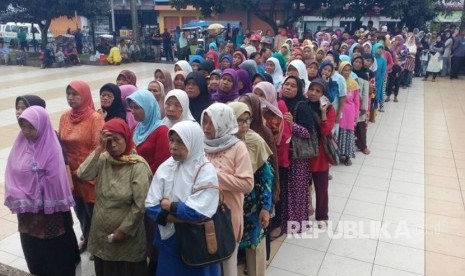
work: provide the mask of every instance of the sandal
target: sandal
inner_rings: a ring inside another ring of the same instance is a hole
[[[281,228],[278,227],[278,228],[273,229],[270,234],[270,241],[273,241],[277,239],[283,235],[284,234],[281,229]]]
[[[372,152],[367,148],[365,148],[362,152],[363,154],[368,155]]]
[[[394,102],[398,102],[398,98],[396,96],[394,99]]]
[[[325,221],[318,221],[318,228],[324,230],[327,228],[328,224],[328,222],[324,220]]]
[[[352,160],[351,162],[350,158],[346,158],[348,159],[343,163],[347,166],[351,166],[352,164]]]

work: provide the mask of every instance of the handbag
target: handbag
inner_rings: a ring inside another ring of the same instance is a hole
[[[325,152],[328,158],[329,163],[332,165],[338,165],[340,161],[339,158],[338,150],[339,150],[337,142],[334,134],[332,133],[331,133],[325,137],[324,138],[324,146]]]
[[[184,221],[175,223],[175,231],[177,240],[179,244],[182,261],[187,265],[192,266],[204,266],[221,262],[226,260],[231,257],[236,247],[236,241],[231,220],[231,211],[224,202],[224,195],[220,200],[215,214],[210,218],[200,221]],[[192,195],[204,189],[220,189],[216,186],[210,184],[201,187],[192,191]],[[199,169],[194,179],[195,182],[200,171],[206,163],[204,163]]]
[[[314,125],[311,131],[309,131],[310,137],[306,138],[300,137],[296,135],[292,135],[291,142],[291,158],[294,159],[301,160],[310,159],[319,155],[319,145],[317,132]],[[298,103],[295,108],[293,116],[295,120],[298,107],[300,103]]]

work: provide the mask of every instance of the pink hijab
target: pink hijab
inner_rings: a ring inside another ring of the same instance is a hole
[[[19,116],[19,120],[25,120],[31,124],[37,131],[37,138],[33,141],[29,141],[21,131],[14,143],[8,159],[5,175],[5,205],[14,213],[37,213],[42,210],[45,214],[52,214],[58,212],[68,212],[75,204],[71,191],[69,180],[66,169],[62,150],[56,134],[53,128],[49,117],[45,109],[39,106],[30,106]]]
[[[126,120],[131,130],[135,127],[138,122],[135,120],[130,108],[127,104],[126,98],[132,94],[137,90],[137,87],[133,85],[129,84],[125,85],[123,85],[119,87],[121,91],[121,97],[126,113]]]

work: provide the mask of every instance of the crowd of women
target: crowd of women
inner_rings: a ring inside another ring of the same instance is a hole
[[[357,150],[362,154],[370,154],[366,140],[368,121],[375,122],[376,110],[382,111],[393,93],[398,102],[398,83],[401,76],[408,82],[410,72],[408,59],[414,57],[415,51],[409,35],[404,45],[402,36],[397,36],[391,41],[384,36],[349,36],[320,32],[313,41],[307,39],[301,43],[288,39],[276,53],[257,43],[233,50],[223,47],[220,51],[213,42],[205,56],[194,56],[189,61],[178,61],[171,71],[156,69],[151,83],[138,84],[135,72],[123,70],[113,83],[104,84],[100,89],[100,108],[95,108],[88,83],[78,80],[70,82],[64,90],[70,109],[61,116],[57,133],[53,130],[44,100],[37,96],[29,95],[18,97],[15,104],[18,121],[21,130],[12,148],[6,170],[5,205],[17,214],[21,242],[30,272],[36,275],[74,275],[81,253],[88,249],[98,275],[237,275],[238,259],[245,260],[247,275],[264,275],[270,251],[270,241],[288,232],[299,233],[307,229],[295,229],[295,223],[302,225],[315,213],[315,227],[326,229],[328,220],[328,186],[330,166],[339,163],[350,167]],[[197,221],[214,216],[220,196],[230,209],[236,247],[232,257],[221,263],[202,266],[189,266],[181,260],[175,226],[178,221]],[[72,225],[71,207],[73,207],[83,232],[78,244]],[[338,158],[334,159],[327,150],[328,136],[338,143]],[[315,148],[311,156],[301,157],[297,151],[306,151],[309,143],[296,144],[298,139],[310,142]],[[219,189],[198,189],[211,184]],[[317,202],[311,202],[313,191]]]

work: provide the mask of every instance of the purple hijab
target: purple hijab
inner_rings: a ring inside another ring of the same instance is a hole
[[[239,97],[238,84],[238,77],[236,71],[233,69],[229,68],[224,70],[223,71],[222,76],[226,74],[230,75],[232,77],[233,81],[233,86],[231,90],[232,91],[222,91],[219,87],[218,89],[212,96],[212,100],[216,102],[227,103],[235,100]]]
[[[121,98],[126,114],[126,120],[130,128],[131,129],[132,129],[136,126],[137,122],[134,118],[133,114],[132,114],[131,110],[127,104],[126,98],[132,94],[137,90],[136,86],[130,84],[126,84],[119,87],[121,91]]]
[[[238,69],[236,72],[238,77],[238,81],[242,82],[243,84],[243,88],[239,90],[239,95],[243,95],[247,93],[252,93],[252,89],[253,89],[251,80],[250,79],[249,74],[246,70],[242,69]]]
[[[10,209],[12,213],[37,213],[42,210],[45,214],[52,214],[58,212],[68,212],[75,204],[71,190],[62,150],[56,134],[52,126],[49,116],[44,108],[39,106],[31,106],[24,111],[19,118],[20,121],[25,120],[31,124],[37,131],[37,138],[33,141],[29,141],[21,131],[14,143],[8,159],[5,175],[5,205]]]

